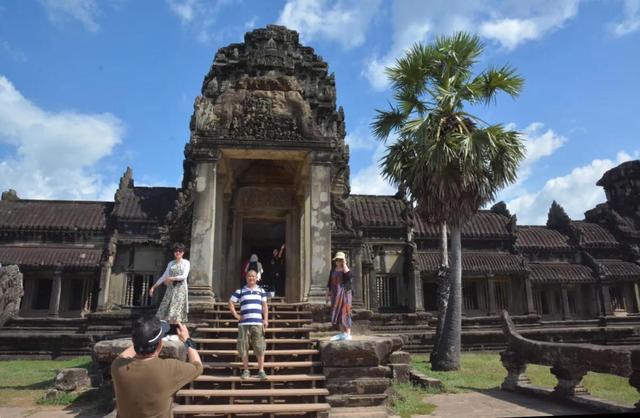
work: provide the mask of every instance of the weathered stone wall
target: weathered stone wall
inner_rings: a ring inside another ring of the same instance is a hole
[[[365,336],[349,341],[321,342],[320,349],[323,372],[326,377],[326,386],[330,393],[326,400],[334,407],[342,407],[373,406],[382,404],[387,398],[387,391],[393,379],[407,382],[409,378],[408,354],[397,351],[402,347],[402,340],[398,338]],[[399,363],[405,360],[405,364]]]
[[[24,293],[22,275],[18,267],[14,265],[12,266],[0,267],[0,327],[13,316],[17,314],[20,308],[20,303]]]

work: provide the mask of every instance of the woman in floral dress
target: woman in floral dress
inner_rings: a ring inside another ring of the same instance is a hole
[[[173,251],[175,259],[169,262],[165,271],[148,292],[152,297],[156,288],[163,284],[167,287],[166,291],[156,314],[159,319],[168,321],[173,324],[178,322],[183,323],[188,322],[188,296],[187,279],[190,269],[190,265],[189,261],[183,258],[185,247],[182,243],[175,243],[173,247]]]
[[[351,340],[352,314],[352,274],[347,265],[344,252],[337,252],[333,260],[335,263],[331,270],[327,286],[326,300],[331,303],[331,309],[332,325],[343,332],[330,338],[332,341],[341,340]]]

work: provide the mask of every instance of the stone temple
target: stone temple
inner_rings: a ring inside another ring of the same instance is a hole
[[[326,63],[312,48],[300,45],[297,32],[278,26],[270,26],[247,33],[243,42],[220,48],[195,100],[189,140],[184,149],[183,178],[180,188],[135,186],[132,170],[127,169],[112,202],[20,200],[20,191],[4,192],[0,204],[0,264],[18,264],[24,278],[24,293],[18,314],[0,329],[0,354],[70,354],[86,351],[94,340],[126,333],[131,316],[153,309],[162,295],[149,299],[147,291],[171,257],[170,243],[184,241],[192,267],[189,282],[190,315],[195,318],[216,301],[225,301],[240,283],[242,263],[253,253],[260,255],[268,285],[270,252],[286,243],[286,258],[275,292],[287,301],[322,305],[332,254],[344,250],[355,275],[354,304],[363,332],[406,335],[409,350],[424,351],[430,346],[436,314],[436,274],[439,264],[439,227],[419,218],[401,193],[391,196],[350,194],[349,149],[345,142],[344,110],[336,106],[335,80]],[[519,225],[503,203],[477,213],[463,229],[463,343],[467,348],[498,347],[503,343],[497,314],[507,308],[514,320],[555,339],[567,341],[638,342],[640,294],[640,161],[630,161],[608,171],[598,183],[606,191],[607,201],[586,212],[584,220],[571,220],[559,204],[551,205],[547,225]]]

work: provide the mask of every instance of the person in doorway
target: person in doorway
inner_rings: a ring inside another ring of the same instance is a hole
[[[332,325],[342,332],[330,338],[331,341],[342,340],[351,340],[352,314],[352,274],[347,264],[344,252],[337,252],[333,260],[334,262],[329,277],[327,286],[326,299],[327,303],[330,303],[331,311]]]
[[[270,274],[272,283],[272,289],[275,295],[281,295],[277,292],[282,290],[282,282],[284,275],[284,258],[285,244],[283,243],[280,249],[273,249],[272,256],[270,261],[269,270]]]
[[[163,344],[163,338],[169,330],[169,324],[154,317],[149,319],[139,318],[134,325],[132,335],[133,345],[124,350],[111,364],[111,373],[116,400],[118,418],[144,418],[171,417],[172,396],[182,387],[196,379],[203,371],[203,366],[199,355],[186,327],[178,322],[177,335],[187,349],[187,363],[176,359],[159,359]]]
[[[190,262],[184,258],[185,246],[181,243],[176,243],[172,246],[175,259],[169,262],[163,274],[149,290],[149,294],[152,298],[155,291],[160,285],[164,284],[167,288],[161,303],[156,314],[157,318],[164,320],[172,324],[188,322],[188,296],[187,279],[190,269]]]
[[[251,254],[250,259],[249,257],[249,262],[245,268],[245,274],[251,269],[255,270],[257,273],[257,282],[261,281],[262,275],[264,272],[262,265],[259,261],[258,256],[255,254]]]
[[[246,280],[246,285],[242,288],[235,291],[229,300],[229,308],[232,314],[238,321],[238,327],[237,350],[243,362],[243,370],[240,377],[244,380],[250,377],[248,361],[249,347],[252,349],[257,358],[258,364],[258,377],[262,380],[266,380],[267,376],[264,370],[264,354],[266,347],[264,336],[264,331],[268,326],[268,312],[267,295],[257,284],[257,271],[251,268],[247,271]],[[235,303],[240,303],[240,313],[236,312]]]

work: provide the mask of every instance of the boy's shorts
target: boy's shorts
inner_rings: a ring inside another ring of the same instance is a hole
[[[262,325],[239,325],[238,329],[237,350],[241,358],[248,354],[250,346],[253,350],[255,355],[259,356],[263,355],[266,348],[263,327]]]

